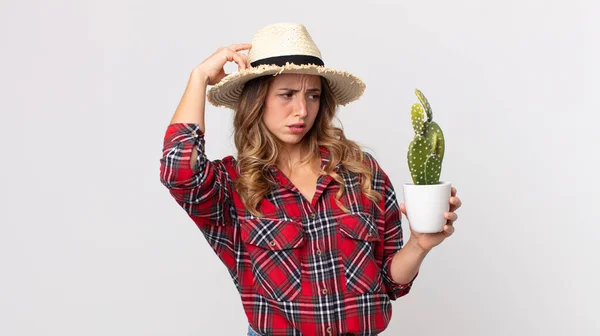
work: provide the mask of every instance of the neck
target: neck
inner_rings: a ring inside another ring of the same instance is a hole
[[[291,145],[287,144],[283,144],[285,145],[280,149],[280,154],[277,160],[277,164],[278,168],[288,175],[291,175],[293,171],[300,170],[308,169],[314,172],[319,173],[321,166],[321,158],[320,154],[312,158],[312,161],[300,164],[300,161],[307,153],[301,151],[301,147],[300,144]]]
[[[283,169],[290,170],[298,164],[302,156],[301,148],[300,144],[291,145],[289,144],[284,144],[280,150],[279,156],[277,160],[277,166]]]

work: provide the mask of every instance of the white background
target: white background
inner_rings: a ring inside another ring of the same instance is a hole
[[[245,335],[247,322],[232,280],[199,231],[159,182],[159,165],[164,131],[181,97],[191,70],[221,45],[248,43],[259,28],[278,21],[304,23],[320,48],[326,65],[355,73],[368,84],[363,98],[339,110],[347,136],[365,145],[391,177],[402,202],[401,184],[410,180],[405,153],[413,136],[409,113],[417,87],[427,95],[447,141],[441,179],[453,182],[463,203],[453,236],[435,249],[426,258],[411,293],[395,302],[392,322],[384,335],[598,335],[599,291],[598,150],[600,3],[596,1],[507,0],[497,1],[372,1],[360,3],[313,1],[292,2],[272,1],[30,1],[2,0],[0,7],[0,102],[2,199],[0,203],[0,335]],[[213,159],[232,154],[231,111],[207,105],[207,153]],[[408,239],[408,223],[402,223]]]

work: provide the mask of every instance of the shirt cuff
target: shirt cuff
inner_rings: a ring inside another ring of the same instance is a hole
[[[393,280],[391,276],[391,272],[392,258],[388,258],[388,260],[384,267],[384,272],[382,272],[383,279],[386,286],[386,291],[392,301],[409,293],[415,280],[419,274],[419,270],[415,275],[408,283],[401,284]]]
[[[196,174],[206,167],[206,159],[204,155],[204,134],[198,125],[194,123],[175,123],[168,126],[164,137],[163,155],[161,161],[161,174],[165,185],[170,188],[180,188],[189,189],[201,182]],[[192,150],[195,146],[197,150],[197,156],[196,161],[190,164]]]

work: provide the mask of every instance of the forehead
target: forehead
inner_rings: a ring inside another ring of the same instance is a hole
[[[284,86],[287,87],[298,87],[306,85],[307,86],[321,88],[321,83],[320,76],[316,75],[302,74],[285,73],[275,76],[273,82],[273,86],[280,87]]]

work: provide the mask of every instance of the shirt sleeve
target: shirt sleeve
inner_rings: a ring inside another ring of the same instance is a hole
[[[405,284],[401,284],[394,281],[391,275],[391,266],[393,257],[403,246],[403,233],[401,223],[402,217],[395,190],[388,176],[380,169],[379,174],[383,181],[383,193],[385,226],[384,239],[384,252],[382,268],[382,276],[386,291],[391,300],[394,300],[409,293],[414,281],[418,275],[418,273],[414,276],[412,280]]]
[[[173,197],[189,215],[198,219],[202,219],[202,223],[208,223],[220,225],[226,224],[224,207],[229,196],[227,172],[215,161],[208,160],[206,156],[204,134],[198,124],[188,123],[175,123],[169,125],[164,136],[163,152],[160,162],[160,181],[167,188]],[[197,160],[190,166],[192,150],[195,146],[197,150]]]

